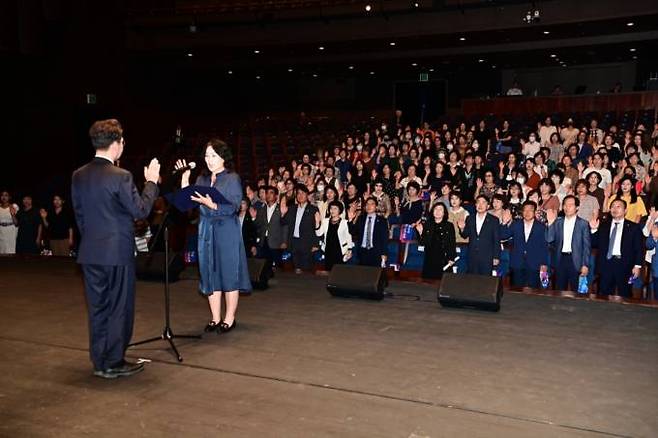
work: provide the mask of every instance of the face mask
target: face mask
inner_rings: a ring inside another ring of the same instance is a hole
[[[448,143],[447,146],[447,150],[450,151],[454,148],[453,147],[452,143]]]
[[[316,189],[317,189],[318,192],[323,192],[325,188],[325,186],[323,185],[317,185]]]
[[[520,184],[524,184],[525,180],[523,177],[517,177],[517,182]]]
[[[359,151],[361,151],[363,147],[363,146],[359,144],[359,145],[356,146],[356,149]]]

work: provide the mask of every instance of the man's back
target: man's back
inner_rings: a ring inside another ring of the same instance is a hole
[[[126,265],[134,259],[134,220],[147,218],[158,192],[157,184],[146,183],[142,197],[134,185],[132,175],[128,172],[115,166],[107,159],[96,157],[89,163],[74,171],[72,179],[72,201],[76,219],[81,235],[81,241],[78,254],[78,263],[112,266]]]

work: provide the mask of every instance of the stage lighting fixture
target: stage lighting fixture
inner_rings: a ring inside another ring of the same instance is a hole
[[[365,10],[366,12],[370,12],[372,10],[372,6],[370,4],[366,4],[365,6]]]

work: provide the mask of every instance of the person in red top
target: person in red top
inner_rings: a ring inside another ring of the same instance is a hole
[[[538,189],[539,184],[541,180],[541,176],[533,170],[535,165],[533,158],[527,158],[524,163],[526,172],[528,176],[528,180],[526,181],[526,185],[530,187],[534,190]]]

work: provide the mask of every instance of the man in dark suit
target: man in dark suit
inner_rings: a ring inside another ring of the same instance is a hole
[[[296,274],[298,274],[305,270],[310,270],[312,267],[312,256],[313,248],[318,246],[318,238],[314,231],[320,227],[321,221],[318,209],[308,203],[308,190],[305,185],[299,184],[296,190],[296,205],[289,209],[285,202],[285,198],[283,198],[279,206],[282,217],[281,224],[288,226],[288,239]]]
[[[587,276],[589,272],[591,249],[590,226],[585,220],[577,216],[579,204],[579,199],[572,195],[567,195],[563,201],[564,217],[557,218],[557,211],[547,210],[548,227],[546,233],[546,241],[554,245],[556,268],[556,280],[555,289],[577,291],[580,276]]]
[[[500,240],[506,240],[511,238],[513,243],[510,260],[512,286],[518,287],[528,287],[539,288],[541,284],[539,277],[540,272],[546,272],[548,261],[548,248],[545,238],[546,227],[535,219],[536,204],[532,201],[525,201],[523,205],[522,213],[523,219],[512,220],[512,216],[509,210],[505,211],[503,219],[504,223],[500,225]]]
[[[389,237],[388,222],[384,217],[376,213],[377,205],[377,201],[375,197],[370,197],[366,200],[365,207],[365,214],[362,214],[357,218],[355,223],[351,223],[350,231],[353,236],[358,262],[360,265],[385,267],[387,259],[388,235]]]
[[[131,173],[114,165],[123,152],[124,144],[122,128],[117,120],[112,119],[95,122],[89,132],[92,144],[97,151],[94,159],[74,172],[72,178],[72,202],[81,237],[77,260],[82,266],[89,315],[90,337],[90,354],[94,367],[94,375],[108,379],[135,374],[143,369],[143,365],[130,363],[124,360],[124,354],[132,335],[134,312],[135,278],[135,254],[134,221],[147,217],[157,196],[160,165],[155,158],[144,168],[145,186],[141,196],[135,186]]]
[[[492,275],[494,268],[498,266],[500,258],[499,220],[495,217],[487,213],[489,205],[488,198],[483,195],[478,195],[475,202],[476,213],[458,221],[461,236],[469,239],[468,246],[468,252],[467,273],[486,275]]]
[[[628,283],[630,276],[639,277],[645,252],[641,227],[637,224],[625,219],[627,205],[623,199],[615,199],[610,206],[611,220],[598,228],[598,219],[591,220],[592,230],[592,245],[598,248],[597,266],[599,270],[599,294],[610,295],[617,291],[618,295],[624,297],[630,297],[632,285]]]
[[[278,202],[278,190],[274,187],[270,186],[266,188],[266,204],[256,209],[258,210],[254,219],[257,230],[257,240],[258,256],[267,259],[268,270],[280,262],[282,249],[287,246],[288,229],[286,225],[281,223],[281,213]]]

